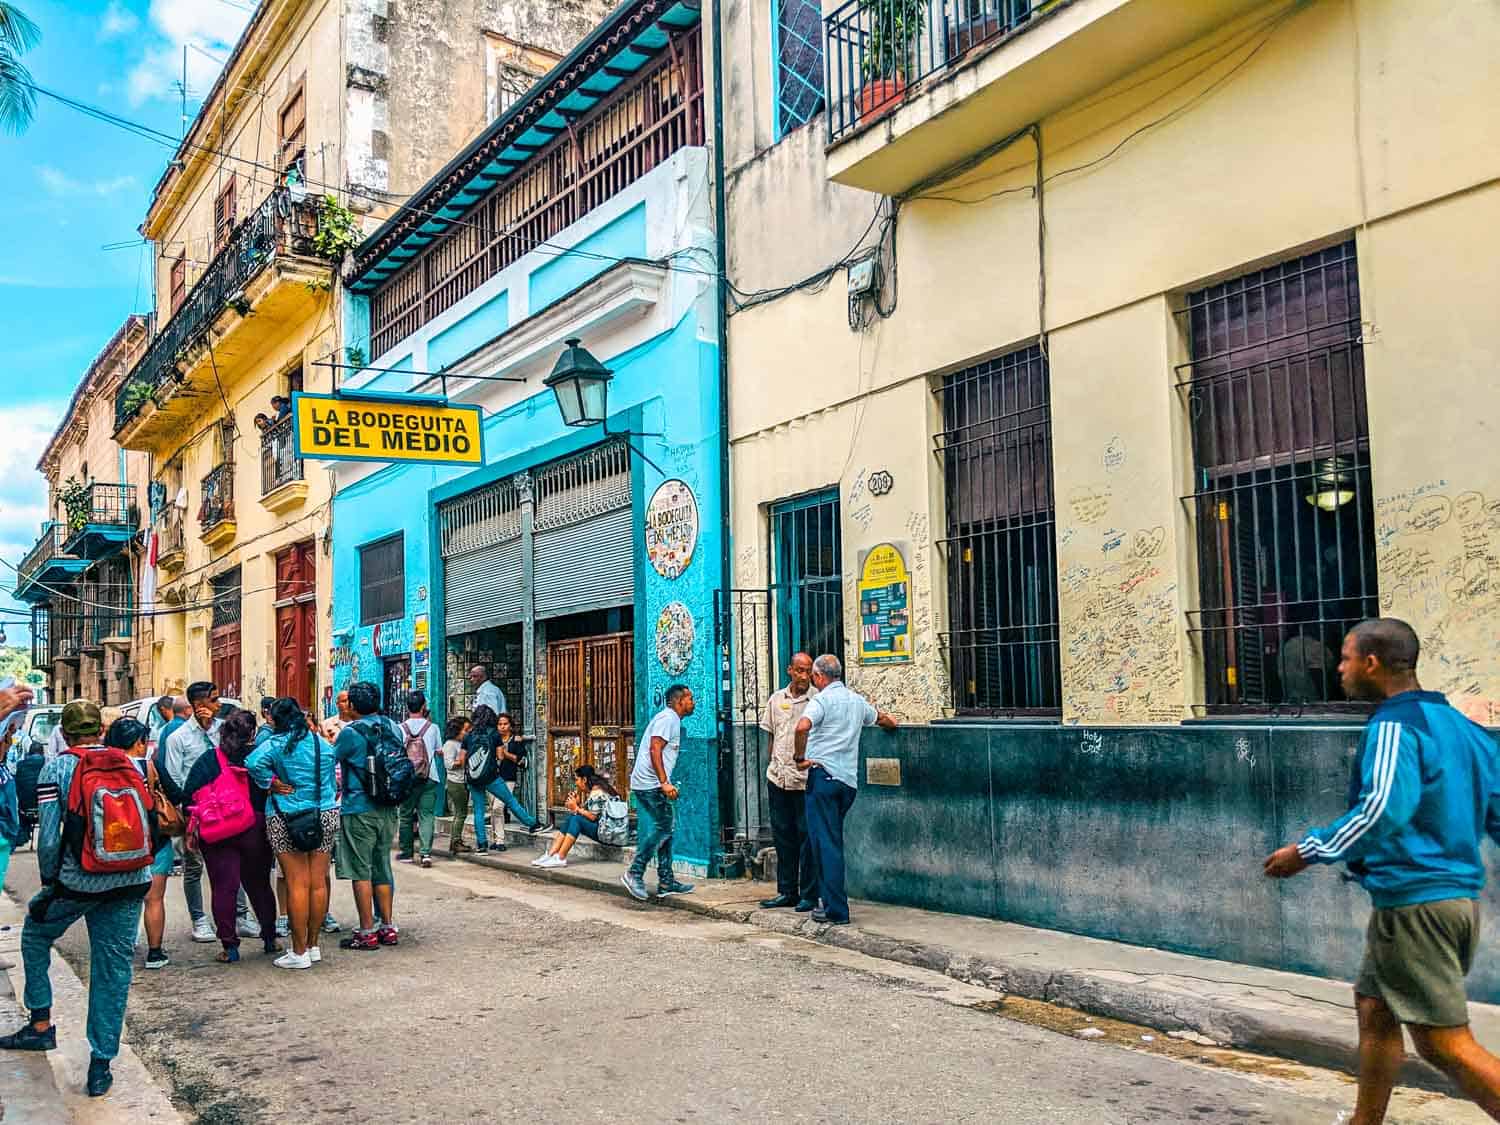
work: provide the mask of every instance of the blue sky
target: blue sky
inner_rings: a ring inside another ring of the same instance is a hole
[[[11,183],[0,217],[0,339],[7,341],[0,373],[0,558],[15,565],[36,539],[45,511],[45,484],[34,466],[82,373],[129,313],[151,308],[150,247],[102,250],[103,245],[138,240],[148,195],[170,156],[169,150],[39,96],[36,120],[20,138],[0,134],[0,161]],[[35,83],[176,136],[181,134],[180,92],[184,45],[188,46],[188,113],[194,112],[234,43],[249,17],[252,0],[18,0],[19,7],[41,27],[42,41],[26,58]],[[28,631],[12,624],[14,613],[0,613],[11,642],[24,641]],[[14,589],[14,571],[0,565],[0,591]],[[1,592],[0,607],[18,605]]]

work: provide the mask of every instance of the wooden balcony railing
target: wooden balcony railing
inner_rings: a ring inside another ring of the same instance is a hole
[[[673,41],[673,48],[581,117],[477,203],[443,235],[423,249],[408,266],[381,285],[371,296],[371,359],[381,355],[496,274],[664,162],[680,148],[704,144],[701,47],[697,29]]]

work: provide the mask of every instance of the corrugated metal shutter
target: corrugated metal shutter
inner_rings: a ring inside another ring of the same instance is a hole
[[[535,612],[538,618],[632,604],[634,597],[632,508],[624,507],[570,526],[536,532],[534,540]]]
[[[519,622],[524,615],[522,540],[518,537],[449,558],[445,564],[445,629],[451,635]]]

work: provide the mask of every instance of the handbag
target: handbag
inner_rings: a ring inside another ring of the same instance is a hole
[[[322,816],[315,797],[314,806],[289,815],[281,814],[279,800],[276,809],[283,820],[288,840],[294,851],[301,853],[310,853],[319,850],[323,840]],[[319,736],[310,732],[315,744],[315,792],[321,797],[321,740]]]

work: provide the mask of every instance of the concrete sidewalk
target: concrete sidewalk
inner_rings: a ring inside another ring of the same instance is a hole
[[[789,910],[761,910],[758,902],[775,894],[772,884],[748,880],[695,880],[696,893],[642,904],[642,909],[671,908],[749,924],[900,963],[930,969],[1013,996],[1043,1001],[1172,1033],[1354,1073],[1357,1068],[1357,1035],[1351,987],[1347,983],[977,918],[856,900],[851,903],[852,926],[823,926]],[[509,832],[509,851],[462,858],[544,881],[553,881],[629,897],[619,880],[628,862],[612,849],[576,847],[567,868],[539,869],[529,865],[543,847],[523,833]],[[1470,1004],[1471,1023],[1478,1039],[1492,1050],[1500,1050],[1500,1006]],[[1407,1084],[1452,1092],[1447,1079],[1413,1055],[1402,1080]]]
[[[106,1097],[91,1100],[84,1091],[90,1052],[84,1033],[87,1004],[87,988],[67,962],[54,950],[50,973],[53,990],[53,1013],[58,1032],[58,1049],[47,1053],[0,1052],[0,1120],[35,1125],[107,1125],[124,1121],[171,1125],[182,1125],[184,1120],[132,1050],[127,1038],[112,1065],[116,1084]],[[25,978],[20,962],[20,935],[25,916],[23,905],[0,888],[0,967],[0,1033],[16,1029],[27,1016],[20,1003]]]

